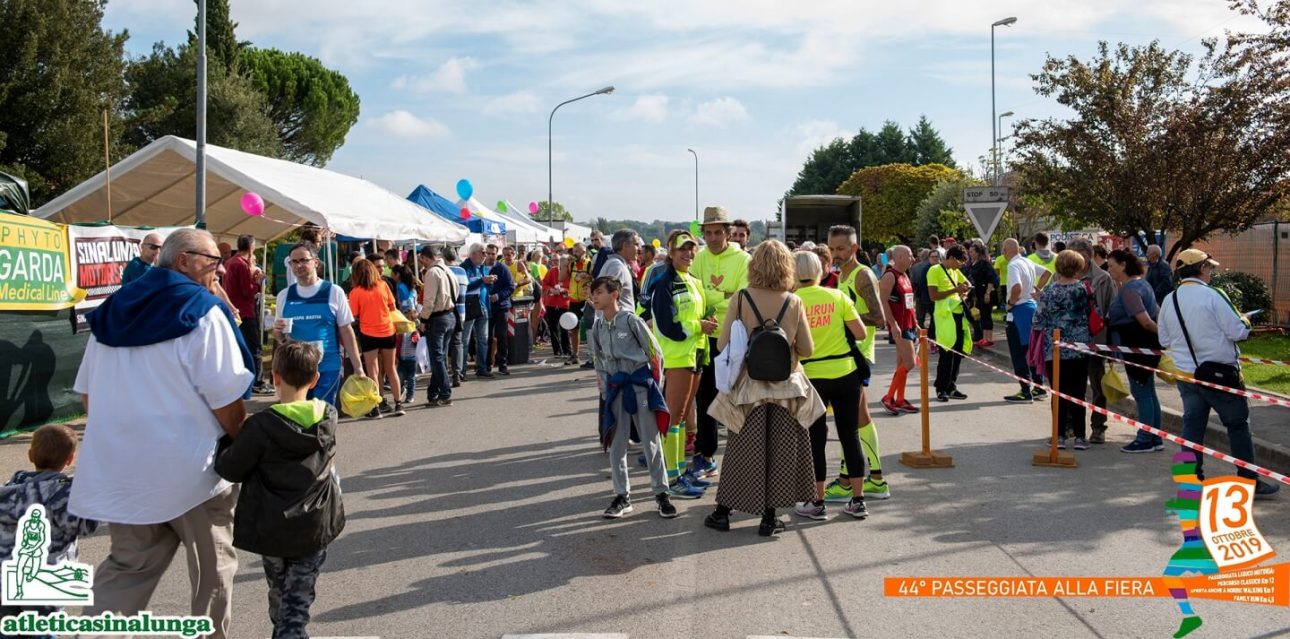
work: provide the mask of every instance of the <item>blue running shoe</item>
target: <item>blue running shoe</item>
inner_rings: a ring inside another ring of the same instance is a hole
[[[687,476],[683,474],[669,487],[668,492],[672,497],[680,499],[700,499],[706,494],[704,490],[693,485],[689,481]]]
[[[710,482],[695,475],[692,472],[688,471],[683,475],[692,486],[706,490],[707,488],[711,486],[711,482]]]
[[[718,465],[714,460],[701,455],[695,455],[691,464],[691,474],[697,477],[711,477],[718,474]]]

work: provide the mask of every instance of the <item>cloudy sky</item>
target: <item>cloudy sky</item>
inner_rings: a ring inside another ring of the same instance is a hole
[[[1021,118],[1060,114],[1057,105],[1034,94],[1029,76],[1040,68],[1047,54],[1088,56],[1099,39],[1142,44],[1158,38],[1165,46],[1199,52],[1201,40],[1250,23],[1228,10],[1226,0],[1052,0],[1044,1],[912,0],[884,3],[855,0],[626,1],[612,0],[230,0],[239,38],[261,46],[306,52],[345,74],[362,101],[362,114],[328,168],[364,177],[405,196],[420,182],[448,196],[459,177],[471,179],[481,200],[541,201],[547,197],[547,116],[557,103],[613,84],[617,91],[562,107],[554,121],[554,196],[582,220],[596,217],[682,220],[694,216],[694,160],[687,147],[699,153],[701,204],[724,204],[735,216],[768,218],[812,147],[894,119],[907,128],[925,113],[950,144],[960,165],[975,164],[990,146],[990,23],[1014,15],[1018,24],[996,30],[998,112],[1013,111]],[[179,42],[193,22],[192,0],[108,0],[106,27],[131,31],[130,52],[144,55],[155,41]]]

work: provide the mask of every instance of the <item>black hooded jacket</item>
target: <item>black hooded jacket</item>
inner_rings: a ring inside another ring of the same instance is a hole
[[[236,439],[222,437],[215,462],[215,470],[223,478],[242,485],[234,517],[234,547],[272,557],[294,558],[319,552],[340,534],[346,522],[339,483],[333,467],[337,415],[334,408],[317,399],[311,407],[302,402],[277,407],[264,410],[249,418]],[[301,421],[314,423],[302,427]]]

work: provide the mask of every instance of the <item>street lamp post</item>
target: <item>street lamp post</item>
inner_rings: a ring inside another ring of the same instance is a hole
[[[992,111],[992,157],[997,159],[997,139],[999,136],[995,114],[995,28],[1001,26],[1011,26],[1017,22],[1017,17],[1009,17],[992,23],[991,28],[991,89]],[[998,170],[996,164],[995,177],[995,186],[998,186]]]
[[[199,229],[206,229],[205,193],[206,189],[206,132],[207,72],[206,33],[207,11],[206,0],[198,0],[198,42],[195,141],[196,146],[195,171],[195,226]]]
[[[553,109],[549,117],[548,126],[548,227],[553,224],[552,154],[552,125],[555,112],[561,107],[567,104],[598,95],[604,95],[612,93],[615,89],[613,86],[607,86],[597,91],[562,102]]]
[[[1012,111],[1008,111],[998,115],[996,119],[997,125],[997,135],[994,146],[995,152],[994,160],[995,172],[995,184],[999,185],[1001,181],[1002,168],[1001,159],[1002,152],[1000,146],[1002,142],[1010,136],[1002,136],[1002,119],[1016,115]]]
[[[686,150],[694,155],[695,163],[695,216],[696,222],[699,218],[699,161],[697,153],[693,149],[689,148]]]

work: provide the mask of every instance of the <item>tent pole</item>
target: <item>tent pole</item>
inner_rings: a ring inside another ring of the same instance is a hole
[[[196,164],[195,187],[196,196],[195,211],[195,226],[199,229],[206,229],[205,201],[206,179],[206,119],[207,85],[207,56],[206,49],[207,11],[206,0],[198,0],[198,38],[196,120]]]

